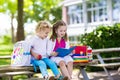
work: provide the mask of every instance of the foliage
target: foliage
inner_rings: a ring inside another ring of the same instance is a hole
[[[97,28],[92,32],[81,36],[80,40],[82,44],[86,45],[90,45],[93,49],[109,48],[116,47],[120,47],[120,43],[119,45],[120,41],[120,24],[115,24],[112,26],[104,26],[102,25]],[[117,52],[113,52],[109,54],[107,54],[101,53],[101,55],[103,58],[108,57],[115,57],[120,56],[120,54],[116,53]],[[94,71],[99,70],[103,70],[100,68],[94,68],[88,67],[90,68],[86,68],[91,71],[91,70],[93,71],[96,70]],[[94,58],[96,57],[94,56],[93,56]],[[112,60],[111,62],[113,62]]]
[[[61,9],[63,9],[59,6],[57,5],[63,0],[23,0],[24,6],[23,8],[24,12],[23,14],[24,22],[25,23],[28,22],[43,20],[47,20],[51,22],[55,22],[56,20],[61,19],[62,13]],[[23,7],[18,5],[18,4],[22,4],[19,2],[17,2],[22,0],[4,0],[0,1],[0,2],[0,12],[4,13],[8,13],[6,14],[10,15],[11,19],[11,27],[12,41],[13,43],[15,38],[14,34],[13,19],[16,19],[17,20],[17,5],[19,10],[19,7]],[[22,28],[23,26],[20,25],[20,27],[19,24],[18,25],[18,29],[19,27],[20,29],[17,30],[17,37],[18,35],[17,40],[19,40],[18,38],[20,38],[20,40],[23,39],[24,39],[24,31]],[[23,18],[21,17],[22,15],[18,15],[18,16],[18,17]],[[22,24],[23,22],[23,21],[20,21],[20,24]],[[23,33],[23,34],[19,34],[19,32]],[[20,18],[19,20],[18,18],[18,22],[19,23]],[[19,13],[20,14],[23,12]]]
[[[25,10],[24,8],[25,11],[24,16],[25,14],[24,18],[25,22],[30,21],[35,21],[33,20],[37,21],[42,20],[47,20],[52,22],[56,20],[61,19],[62,14],[60,13],[62,13],[61,9],[62,8],[58,6],[58,5],[61,0],[45,0],[47,1],[41,0],[28,0],[30,1],[29,5],[30,3],[29,7],[26,8],[27,5],[25,5]]]
[[[97,29],[92,32],[87,34],[87,32],[84,36],[83,34],[80,39],[81,43],[88,45],[89,45],[93,48],[95,49],[102,48],[118,47],[120,46],[120,44],[117,43],[120,43],[120,37],[119,39],[120,35],[120,24],[115,24],[112,26],[104,26],[102,25],[97,28],[95,28]]]

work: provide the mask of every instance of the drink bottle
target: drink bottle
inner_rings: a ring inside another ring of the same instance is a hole
[[[92,49],[89,45],[87,48],[87,55],[90,62],[91,62],[93,58],[91,57],[93,57],[92,53]]]

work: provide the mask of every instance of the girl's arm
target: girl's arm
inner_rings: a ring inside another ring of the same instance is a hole
[[[53,42],[50,40],[48,40],[47,45],[47,54],[50,56],[55,56],[55,52],[53,52],[54,42]]]

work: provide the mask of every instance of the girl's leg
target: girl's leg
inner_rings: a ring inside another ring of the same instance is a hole
[[[34,64],[37,66],[39,66],[40,70],[40,71],[42,74],[42,76],[48,76],[47,68],[45,62],[41,60],[34,60]]]
[[[59,64],[61,72],[64,77],[67,76],[69,80],[70,78],[71,80],[71,78],[69,74],[68,70],[64,61],[60,61]]]
[[[55,76],[61,75],[60,74],[60,73],[58,69],[56,64],[51,60],[49,58],[45,58],[43,59],[47,66],[48,65],[49,66]]]
[[[69,62],[67,64],[67,68],[70,76],[72,79],[72,75],[73,67],[73,62]]]

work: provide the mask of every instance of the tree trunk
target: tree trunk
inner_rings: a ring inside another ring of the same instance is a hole
[[[15,38],[14,31],[13,22],[14,14],[11,14],[11,30],[12,42],[13,44],[15,42]]]
[[[18,23],[17,30],[17,34],[16,39],[17,41],[24,40],[25,37],[24,34],[23,19],[23,2],[24,4],[23,0],[18,0],[18,5],[17,3],[18,7],[18,15],[17,19]]]

